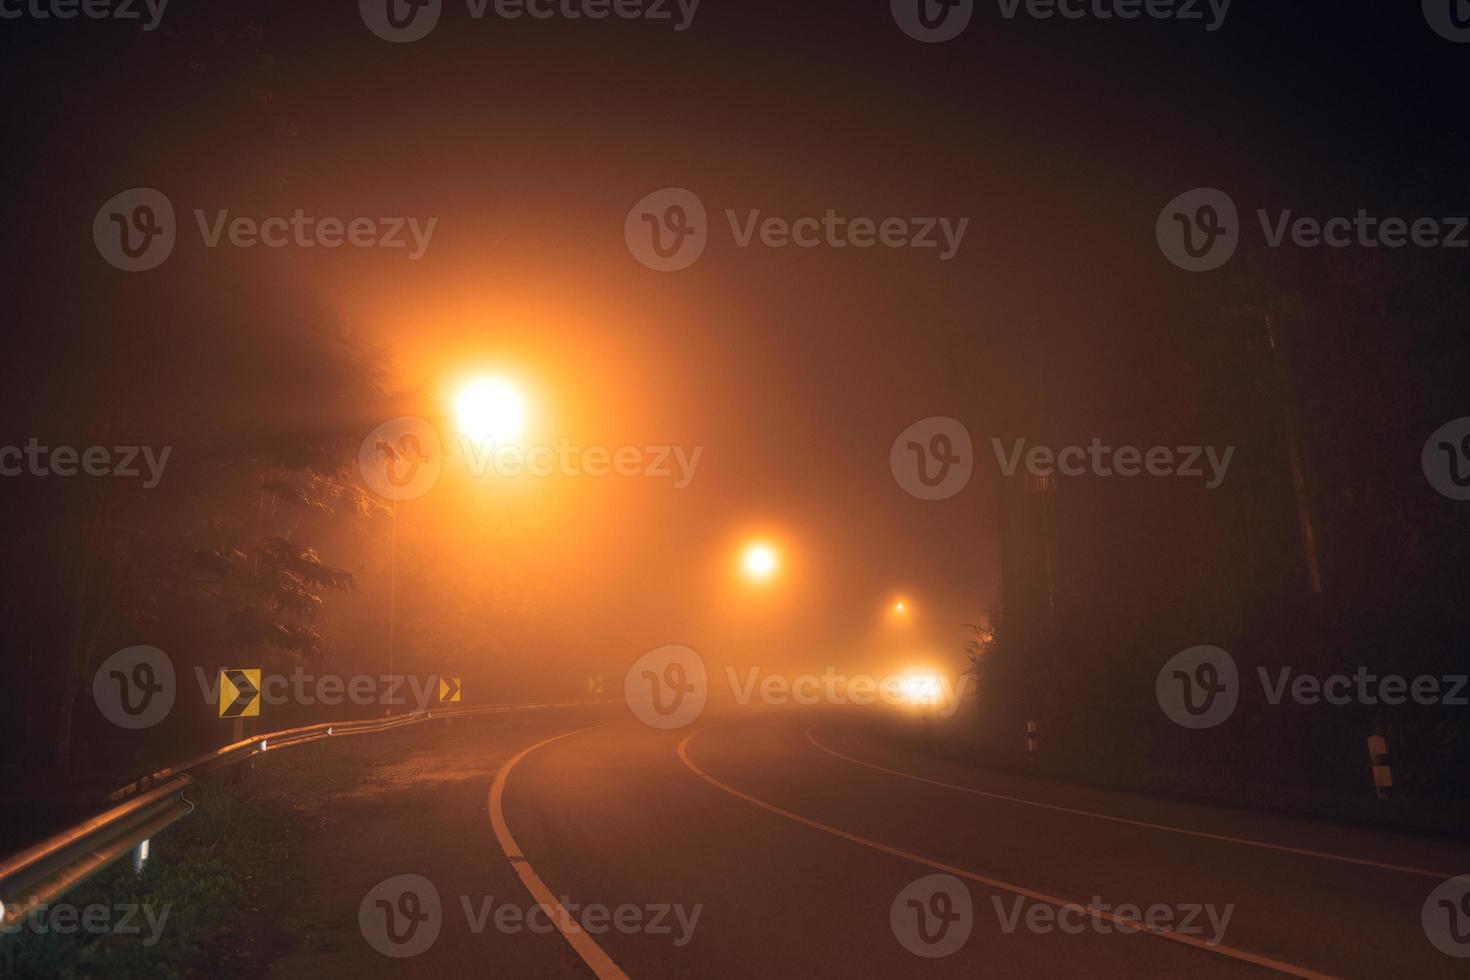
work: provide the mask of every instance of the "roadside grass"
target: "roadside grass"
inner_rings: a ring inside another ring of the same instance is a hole
[[[185,793],[196,809],[151,841],[151,858],[137,875],[127,857],[53,903],[47,915],[66,907],[78,924],[89,905],[110,909],[112,925],[121,925],[121,906],[147,907],[154,918],[138,913],[122,929],[58,932],[43,915],[41,928],[22,923],[8,935],[0,935],[0,978],[187,978],[264,973],[272,944],[291,943],[276,926],[279,880],[291,867],[303,819],[319,822],[341,796],[391,785],[385,772],[459,736],[456,728],[419,733],[392,733],[326,742],[257,757],[254,771],[230,768],[206,778]]]
[[[152,856],[139,874],[125,858],[40,912],[11,927],[12,933],[0,937],[0,976],[22,978],[180,978],[204,961],[208,945],[226,933],[246,898],[245,882],[271,858],[279,818],[224,776],[197,785],[186,795],[197,808],[150,842]],[[105,927],[83,928],[90,915],[94,924],[105,921]]]

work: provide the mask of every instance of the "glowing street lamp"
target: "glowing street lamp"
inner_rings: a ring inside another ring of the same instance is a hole
[[[456,422],[463,436],[480,444],[501,445],[512,442],[520,436],[525,424],[526,408],[520,393],[506,381],[496,378],[475,380],[460,390],[455,401]]]
[[[914,611],[912,605],[906,597],[893,598],[886,608],[886,617],[892,625],[908,625],[911,621]]]
[[[742,557],[741,565],[745,577],[755,582],[764,582],[773,578],[779,569],[780,557],[775,548],[767,543],[759,542],[748,546]]]

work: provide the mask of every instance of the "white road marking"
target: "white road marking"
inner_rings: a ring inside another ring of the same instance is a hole
[[[556,741],[607,726],[598,725],[561,734],[541,741],[523,750],[505,763],[496,776],[489,794],[489,811],[491,823],[499,844],[522,882],[572,948],[597,977],[607,980],[628,980],[627,976],[598,944],[576,922],[565,910],[528,861],[511,833],[504,814],[503,804],[506,782],[513,768],[523,759],[538,749]]]
[[[960,785],[948,783],[884,767],[840,753],[819,742],[813,733],[820,721],[807,728],[806,737],[818,749],[848,762],[907,779],[995,800],[1149,829],[1221,842],[1247,846],[1430,878],[1439,881],[1454,877],[1453,873],[1428,870],[1294,847],[1153,823],[998,794]]]
[[[878,842],[789,811],[745,793],[715,778],[694,763],[688,753],[689,743],[697,736],[717,726],[712,725],[698,730],[685,737],[677,748],[678,757],[694,774],[722,791],[787,819],[869,848],[1041,903],[1075,911],[1153,936],[1307,980],[1335,980],[1332,976],[1244,950],[1220,944],[1212,945],[1201,939],[1166,930],[1095,908],[979,874]]]

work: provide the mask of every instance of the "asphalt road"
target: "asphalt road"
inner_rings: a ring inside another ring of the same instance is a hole
[[[1447,879],[1470,871],[1470,848],[1254,813],[1115,794],[952,766],[890,746],[859,712],[712,710],[686,728],[664,732],[644,726],[622,706],[553,712],[521,722],[473,725],[432,742],[398,780],[374,795],[333,805],[332,819],[308,835],[293,874],[293,901],[281,924],[296,940],[269,965],[276,977],[630,976],[635,977],[924,976],[995,977],[1320,975],[1348,977],[1465,976],[1470,963],[1437,950],[1421,917],[1430,894]]]

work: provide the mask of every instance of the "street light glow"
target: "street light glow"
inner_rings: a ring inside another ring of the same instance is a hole
[[[524,402],[518,391],[506,381],[499,379],[481,379],[472,382],[461,390],[455,401],[456,422],[462,435],[478,443],[507,444],[519,437],[524,427],[526,411]]]
[[[764,543],[757,543],[748,547],[744,554],[742,564],[747,577],[756,581],[764,581],[773,577],[779,567],[779,557],[774,547]]]

